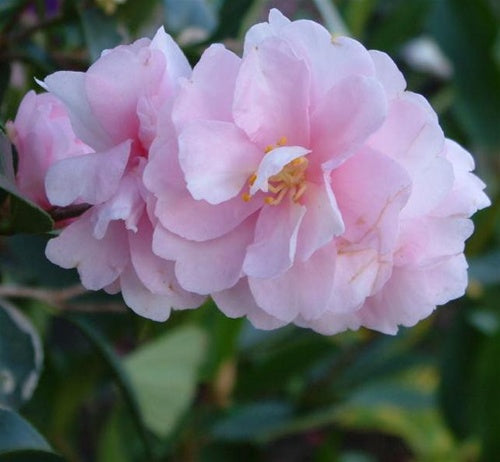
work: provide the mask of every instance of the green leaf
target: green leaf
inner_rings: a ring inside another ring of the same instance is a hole
[[[474,389],[477,376],[477,364],[476,359],[481,348],[483,336],[475,329],[471,327],[467,321],[468,312],[461,310],[457,315],[453,325],[448,333],[442,349],[441,368],[441,379],[438,392],[438,398],[442,413],[452,431],[460,438],[465,438],[473,433],[476,426],[474,411],[476,403]]]
[[[115,407],[115,408],[110,415],[104,427],[99,441],[98,454],[97,458],[98,462],[108,462],[114,460],[118,460],[121,462],[129,462],[133,460],[133,455],[130,450],[130,446],[127,442],[126,436],[123,430],[123,418],[125,417],[120,407]]]
[[[43,462],[63,462],[60,457],[53,453],[49,445],[36,429],[35,429],[17,413],[6,409],[0,408],[0,461],[25,462],[32,461]]]
[[[12,149],[9,141],[3,133],[0,133],[0,189],[9,194],[7,199],[8,207],[0,203],[0,234],[8,234],[17,232],[34,233],[40,233],[52,230],[54,223],[50,215],[35,204],[24,197],[17,187],[14,174],[12,155]],[[5,214],[5,208],[8,210]]]
[[[125,359],[124,364],[138,397],[145,421],[149,429],[159,436],[165,437],[173,430],[178,420],[192,401],[197,383],[198,372],[205,355],[206,335],[203,330],[193,326],[184,326],[176,329],[146,344],[135,351]]]
[[[285,426],[293,417],[293,409],[289,403],[278,401],[271,401],[267,402],[262,402],[234,408],[228,416],[216,422],[211,431],[211,435],[215,438],[222,441],[243,442],[254,442],[265,438],[267,434]]]
[[[148,435],[144,423],[143,416],[136,397],[135,391],[124,368],[120,359],[112,349],[103,335],[97,330],[85,319],[80,316],[72,315],[68,315],[63,317],[78,328],[97,350],[109,368],[123,396],[125,402],[130,412],[133,421],[142,440],[147,460],[152,460],[152,450],[150,445]]]
[[[19,311],[5,300],[0,300],[0,405],[12,408],[17,408],[30,399],[38,382],[39,377],[43,362],[43,353],[40,340],[30,321]]]
[[[157,0],[144,0],[140,1],[128,1],[120,5],[116,13],[119,17],[121,22],[125,23],[129,31],[134,35],[138,33],[142,25],[152,19],[153,15],[156,11],[158,3]]]
[[[167,29],[171,32],[178,34],[187,27],[196,27],[204,30],[209,33],[213,31],[217,24],[217,20],[213,3],[206,0],[184,0],[181,2],[177,0],[163,0],[165,15]]]
[[[405,42],[419,34],[427,18],[429,10],[433,3],[431,0],[414,0],[410,2],[406,0],[398,0],[389,2],[379,2],[379,8],[377,22],[378,26],[374,30],[368,37],[368,47],[382,50],[392,54],[396,54]]]
[[[116,19],[112,16],[108,16],[101,10],[97,8],[86,8],[81,11],[80,15],[85,39],[90,55],[91,60],[94,61],[99,58],[103,50],[113,48],[121,42],[121,36],[118,32]]]
[[[2,103],[4,95],[8,87],[9,82],[10,80],[11,72],[11,68],[9,63],[7,62],[0,62],[0,104]]]
[[[477,146],[494,149],[500,147],[500,114],[498,110],[500,106],[500,69],[495,60],[495,47],[498,31],[498,18],[486,0],[442,0],[433,3],[435,7],[430,27],[434,36],[454,66],[454,84],[458,90],[456,98],[456,112],[464,128]]]
[[[500,441],[499,437],[500,431],[500,370],[497,366],[498,360],[500,356],[500,332],[495,336],[487,338],[486,342],[480,356],[475,395],[477,398],[477,420],[479,423],[479,431],[482,441],[482,449],[481,460],[485,462],[490,461],[497,460],[500,450]]]
[[[245,20],[246,15],[252,7],[254,0],[242,0],[238,1],[230,0],[224,0],[219,12],[219,24],[217,28],[210,39],[210,41],[219,41],[231,37],[236,37],[239,35],[242,24]]]

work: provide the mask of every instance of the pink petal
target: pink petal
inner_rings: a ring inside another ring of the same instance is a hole
[[[233,229],[262,206],[262,201],[257,197],[248,202],[243,201],[239,196],[214,206],[203,200],[196,200],[186,191],[171,189],[163,195],[156,205],[155,213],[162,225],[169,230],[184,238],[196,241],[203,241],[217,238]]]
[[[187,187],[194,198],[198,200],[202,199],[212,204],[218,204],[234,197],[238,194],[256,168],[262,155],[256,147],[250,142],[242,131],[230,123],[214,121],[195,121],[188,125],[179,136],[179,160],[185,175]]]
[[[256,226],[254,242],[248,247],[243,266],[243,270],[246,275],[262,278],[271,278],[282,273],[291,267],[294,261],[297,244],[297,237],[300,225],[306,211],[305,207],[292,202],[291,198],[286,198],[278,205],[274,206],[268,205],[263,207],[259,215]]]
[[[453,168],[454,179],[453,188],[438,206],[438,207],[432,210],[432,214],[442,216],[459,215],[469,217],[478,210],[489,206],[492,203],[483,190],[486,185],[475,175],[471,173],[474,168],[474,161],[471,155],[464,149],[454,141],[447,139],[445,143],[446,150],[445,154]]]
[[[339,82],[329,90],[312,115],[311,119],[312,129],[312,147],[313,151],[310,162],[314,156],[316,165],[328,162],[324,168],[332,169],[339,165],[359,148],[373,132],[379,128],[383,122],[386,115],[386,101],[383,89],[376,79],[360,76],[352,76]]]
[[[52,205],[66,206],[78,200],[90,204],[100,204],[109,199],[117,190],[125,169],[130,154],[131,142],[126,141],[104,152],[87,154],[64,159],[52,165],[47,174],[45,183],[47,196]]]
[[[395,159],[404,166],[413,178],[413,172],[419,171],[431,162],[443,150],[444,137],[443,133],[437,122],[435,113],[431,112],[427,104],[410,92],[404,92],[401,96],[391,101],[389,107],[387,117],[382,127],[373,134],[368,141],[368,145],[378,151]]]
[[[431,262],[460,253],[464,252],[464,242],[473,233],[473,224],[471,220],[459,216],[439,217],[424,216],[417,219],[409,220],[402,223],[399,240],[399,249],[394,257],[395,264],[399,266],[405,265],[428,264]]]
[[[405,170],[398,163],[383,155],[369,149],[365,149],[353,156],[332,173],[331,182],[345,225],[346,230],[342,238],[354,244],[362,245],[362,249],[370,246],[382,254],[393,250],[398,233],[398,227],[401,211],[407,202],[411,192],[411,182]]]
[[[338,249],[334,282],[334,287],[328,307],[328,312],[335,314],[351,314],[361,307],[366,298],[377,292],[390,277],[392,269],[392,260],[390,256],[380,256],[376,250],[368,248],[364,249],[358,249],[348,246]]]
[[[449,194],[452,189],[454,180],[453,169],[450,163],[443,157],[436,157],[429,162],[423,169],[413,173],[412,191],[408,202],[402,212],[401,219],[422,216],[428,213],[433,209]]]
[[[104,235],[110,222],[116,220],[123,220],[127,230],[137,231],[138,227],[138,222],[144,210],[145,205],[140,193],[140,180],[135,173],[129,173],[122,178],[118,190],[114,196],[99,207],[94,216],[95,222],[94,235],[97,239],[101,239]]]
[[[165,301],[171,306],[177,309],[184,308],[196,308],[202,304],[204,297],[199,296],[185,291],[179,284],[175,275],[174,262],[163,259],[154,254],[151,247],[153,240],[153,231],[152,226],[146,215],[143,215],[136,233],[128,232],[132,265],[138,278],[142,283],[146,289],[155,294],[163,296]]]
[[[137,138],[139,123],[136,110],[138,101],[141,96],[159,91],[160,82],[165,70],[165,58],[161,52],[144,47],[138,50],[126,46],[116,48],[101,56],[87,71],[85,82],[85,89],[88,97],[88,101],[93,113],[114,142],[118,143],[128,139],[133,139]]]
[[[410,327],[427,316],[439,305],[463,295],[467,284],[467,264],[462,253],[440,261],[433,265],[419,268],[404,267],[395,269],[392,276],[381,292],[368,300],[358,314],[364,326],[389,334],[397,333],[398,325]]]
[[[296,56],[306,62],[311,73],[312,91],[311,105],[313,110],[321,103],[326,93],[335,85],[345,78],[357,75],[371,77],[375,74],[373,62],[368,52],[361,43],[347,37],[333,37],[324,27],[312,21],[306,20],[299,20],[291,23],[280,31],[280,37],[288,42]]]
[[[332,191],[329,182],[329,174],[324,174],[323,179],[324,183],[320,185],[309,182],[304,197],[304,204],[307,210],[301,224],[298,237],[297,252],[297,257],[303,261],[309,259],[314,252],[329,242],[336,236],[342,234],[345,230],[343,219]]]
[[[169,79],[171,85],[176,88],[178,84],[178,79],[182,77],[188,77],[191,73],[191,67],[186,57],[180,48],[170,35],[166,33],[164,27],[160,27],[153,38],[150,45],[150,49],[159,51],[164,55]]]
[[[376,50],[370,50],[369,52],[375,66],[375,73],[377,78],[383,86],[388,100],[392,99],[402,94],[406,87],[406,82],[403,75],[394,62],[386,53]]]
[[[65,105],[68,111],[72,126],[78,138],[94,149],[100,151],[104,151],[112,147],[114,143],[110,135],[104,130],[92,109],[87,96],[85,83],[86,77],[86,73],[78,72],[62,71],[49,75],[44,81],[43,86],[49,91],[60,99]]]
[[[154,294],[146,288],[137,276],[132,265],[128,265],[126,269],[121,275],[120,280],[122,295],[125,302],[133,311],[141,316],[152,320],[161,322],[168,319],[172,308],[169,299],[163,295]]]
[[[231,318],[246,316],[251,323],[258,329],[271,330],[282,326],[287,323],[274,317],[265,312],[256,304],[248,285],[247,279],[243,278],[232,288],[219,292],[213,294],[212,296],[219,309],[227,316]]]
[[[290,24],[290,20],[283,15],[278,9],[272,8],[269,13],[269,17],[268,22],[259,23],[252,26],[245,35],[244,48],[243,56],[246,56],[250,50],[261,43],[266,38],[278,35],[287,24]]]
[[[247,246],[251,243],[254,234],[255,218],[251,217],[238,227],[220,238],[202,242],[187,241],[165,230],[160,226],[156,227],[153,239],[153,251],[162,258],[176,259],[175,272],[179,283],[187,290],[202,294],[207,294],[224,290],[235,285],[241,276],[243,263]]]
[[[176,100],[173,112],[173,118],[177,126],[181,127],[191,120],[204,119],[226,121],[232,121],[232,107],[234,88],[241,60],[233,53],[220,44],[213,44],[205,51],[195,67],[191,78],[183,83],[182,88]]]
[[[293,321],[299,314],[306,320],[314,319],[320,316],[328,307],[328,303],[332,294],[336,257],[335,246],[333,245],[323,247],[319,250],[308,260],[304,262],[297,262],[286,272],[272,279],[249,278],[250,289],[258,306],[272,316],[287,322]]]
[[[127,237],[124,227],[118,222],[111,223],[105,236],[99,240],[94,238],[92,234],[93,224],[92,215],[94,211],[91,209],[74,221],[62,231],[60,235],[47,243],[46,256],[51,262],[67,269],[77,267],[83,285],[89,290],[98,290],[114,282],[127,264],[129,257]]]
[[[309,97],[309,74],[304,62],[296,57],[285,43],[276,39],[270,39],[257,48],[253,48],[243,60],[237,80],[234,98],[233,113],[236,124],[246,132],[250,138],[254,142],[263,150],[269,145],[275,145],[282,136],[287,137],[288,145],[307,146],[309,142],[309,119],[308,115]]]

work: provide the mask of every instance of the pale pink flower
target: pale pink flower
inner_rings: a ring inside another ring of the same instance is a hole
[[[291,21],[272,9],[268,23],[257,24],[247,32],[242,60],[219,44],[206,51],[179,93],[171,116],[179,136],[177,147],[171,134],[160,133],[151,150],[151,160],[145,171],[145,184],[157,199],[153,251],[161,257],[176,260],[175,270],[179,283],[187,290],[202,294],[211,294],[221,310],[230,317],[247,316],[256,327],[271,328],[293,322],[328,334],[362,325],[393,333],[399,324],[410,325],[429,314],[438,305],[462,294],[466,283],[463,244],[471,229],[469,215],[488,204],[481,182],[469,173],[473,166],[453,144],[446,143],[434,112],[423,97],[405,91],[405,80],[387,54],[367,50],[356,41],[345,37],[334,38],[321,26],[311,21]],[[437,233],[431,240],[424,232]]]
[[[8,134],[17,151],[18,159],[16,182],[21,193],[44,209],[51,208],[45,192],[44,179],[48,169],[52,164],[62,159],[91,152],[90,148],[77,138],[71,126],[65,107],[57,98],[50,94],[37,94],[32,90],[25,95],[20,104],[15,120],[7,122],[6,126]]]
[[[127,305],[143,316],[157,320],[167,319],[171,309],[196,308],[204,298],[181,289],[175,278],[173,263],[159,258],[151,252],[152,224],[149,212],[153,199],[143,186],[142,175],[156,131],[158,109],[163,106],[169,107],[177,90],[179,77],[190,75],[191,69],[184,55],[161,27],[152,40],[144,39],[106,51],[86,72],[57,72],[47,77],[43,84],[46,89],[61,99],[66,106],[75,132],[94,152],[59,161],[49,169],[46,179],[46,192],[51,204],[64,207],[79,203],[88,204],[92,207],[62,231],[60,235],[48,243],[46,253],[49,260],[65,268],[77,268],[84,286],[93,290],[104,289],[111,293],[121,291]]]

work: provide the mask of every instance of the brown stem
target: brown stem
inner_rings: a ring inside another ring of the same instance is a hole
[[[85,204],[80,204],[72,205],[65,207],[54,207],[47,211],[55,221],[59,221],[71,218],[75,218],[81,215],[89,209],[92,205],[84,203]]]
[[[0,285],[0,298],[4,297],[9,298],[31,298],[48,304],[62,311],[74,311],[90,313],[101,312],[125,312],[126,308],[123,304],[114,302],[108,303],[68,303],[68,301],[87,292],[85,288],[79,284],[61,289],[53,289],[35,288],[22,286]]]
[[[21,286],[7,285],[0,285],[0,297],[25,298],[31,298],[45,302],[60,307],[65,302],[70,299],[83,294],[87,291],[85,288],[79,284],[61,289],[46,289]]]

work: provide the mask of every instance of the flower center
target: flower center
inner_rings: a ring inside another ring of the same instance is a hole
[[[264,202],[269,205],[278,205],[289,193],[294,202],[298,202],[305,192],[307,188],[306,177],[306,172],[308,165],[308,159],[304,156],[300,156],[287,163],[278,173],[269,177],[267,181],[267,190],[271,193],[264,198]],[[285,146],[287,141],[286,137],[281,137],[276,146],[270,145],[265,148],[266,154],[278,147]],[[257,179],[257,174],[255,173],[250,176],[248,183],[249,187],[252,187]],[[242,195],[242,199],[246,202],[250,201],[252,197],[249,190]]]

